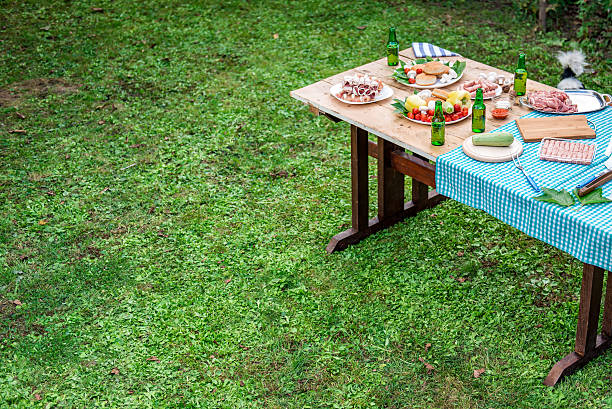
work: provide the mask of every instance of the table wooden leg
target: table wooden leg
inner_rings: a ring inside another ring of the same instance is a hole
[[[338,234],[331,239],[326,249],[329,253],[342,250],[351,245],[380,230],[396,223],[408,217],[415,216],[419,211],[435,206],[446,198],[434,190],[429,193],[428,184],[435,184],[435,166],[429,163],[425,158],[405,153],[402,148],[381,138],[376,143],[369,141],[367,132],[352,125],[351,130],[352,223],[352,228]],[[368,154],[378,159],[378,216],[368,220]],[[404,204],[404,175],[413,176],[412,201]]]
[[[391,162],[391,153],[394,151],[403,151],[403,149],[396,145],[381,138],[378,138],[377,148],[378,168],[378,219],[385,227],[396,223],[404,207],[404,175],[393,168]]]
[[[412,202],[418,209],[422,209],[426,208],[429,200],[429,187],[425,184],[415,179],[412,179]],[[425,160],[425,158],[420,158],[418,155],[414,155],[421,159]]]
[[[364,232],[367,230],[369,217],[368,216],[369,205],[368,186],[368,133],[364,130],[351,125],[351,164],[352,196],[352,228],[359,232]]]
[[[612,290],[612,274],[608,273],[607,285],[602,334],[597,335],[604,274],[604,270],[598,267],[584,263],[575,347],[575,351],[555,364],[544,381],[544,385],[554,386],[564,377],[569,375],[584,366],[591,360],[601,354],[612,345],[612,337],[610,337],[611,318]]]
[[[602,335],[612,339],[612,272],[608,272],[607,285],[606,293],[604,303],[604,310],[602,320]]]
[[[351,125],[351,173],[352,205],[351,209],[352,213],[352,227],[349,229],[333,237],[327,246],[326,250],[330,253],[334,251],[344,249],[349,245],[357,242],[368,235],[369,227],[369,221],[368,212],[369,208],[368,185],[368,132],[353,125]]]

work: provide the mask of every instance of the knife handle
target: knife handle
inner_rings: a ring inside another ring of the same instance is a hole
[[[599,187],[612,180],[612,170],[607,170],[609,171],[604,172],[596,177],[593,181],[578,190],[578,196],[582,197],[586,195],[595,189]]]

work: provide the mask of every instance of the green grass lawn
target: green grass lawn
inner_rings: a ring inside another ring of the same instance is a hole
[[[512,71],[519,48],[527,52],[529,77],[554,86],[561,71],[552,54],[575,46],[557,33],[538,34],[505,4],[458,2],[455,7],[416,2],[265,1],[18,1],[0,0],[0,408],[168,407],[233,408],[595,408],[612,407],[612,353],[605,354],[553,390],[541,384],[552,364],[573,349],[582,264],[557,250],[532,239],[482,213],[450,200],[340,253],[325,254],[326,242],[350,223],[349,125],[313,117],[304,106],[288,97],[291,90],[381,57],[389,25],[396,25],[403,48],[414,40],[427,40],[500,68]],[[586,87],[611,92],[610,59],[594,42],[584,45],[596,75],[583,77]]]

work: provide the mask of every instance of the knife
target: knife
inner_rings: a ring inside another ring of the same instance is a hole
[[[598,175],[591,181],[583,185],[578,187],[578,196],[582,197],[594,190],[596,188],[612,180],[612,156],[604,163],[606,170]]]

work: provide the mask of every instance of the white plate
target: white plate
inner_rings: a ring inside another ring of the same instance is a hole
[[[366,102],[355,102],[347,101],[343,99],[336,96],[341,92],[343,84],[339,83],[334,85],[330,88],[330,94],[340,101],[349,104],[356,104],[358,105],[363,104],[367,104],[377,102],[389,98],[393,95],[393,89],[387,85],[383,85],[383,89],[379,93],[377,97],[374,100]]]
[[[515,138],[511,145],[507,147],[483,146],[473,144],[472,139],[473,135],[465,140],[462,146],[463,152],[468,156],[476,160],[487,162],[499,163],[500,162],[506,162],[512,160],[512,155],[517,157],[521,155],[523,151],[523,145],[519,140]]]
[[[444,123],[447,125],[453,124],[461,121],[465,119],[470,117],[472,112],[472,107],[470,107],[468,111],[468,115],[461,118],[457,120]],[[406,116],[403,117],[408,120],[419,124],[427,125],[431,126],[431,122],[418,121],[413,119],[411,119]]]
[[[501,87],[498,83],[497,85],[497,88],[494,96],[488,97],[483,97],[484,100],[489,100],[494,98],[502,94],[502,85]],[[467,91],[462,87],[461,87],[457,90],[462,90]],[[470,98],[473,100],[475,100],[475,96]]]
[[[414,88],[421,89],[426,89],[443,88],[453,84],[460,80],[465,72],[467,68],[467,66],[460,75],[456,78],[446,83],[441,83],[439,77],[437,80],[433,85],[429,85],[425,86],[416,84],[407,84],[401,83],[403,84]]]

